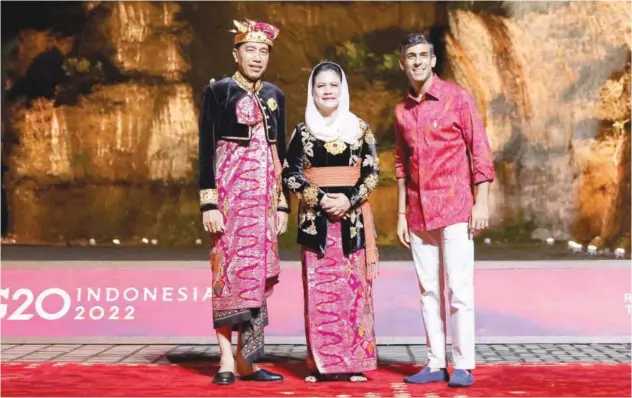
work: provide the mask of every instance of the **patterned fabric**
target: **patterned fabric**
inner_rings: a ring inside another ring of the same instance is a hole
[[[329,223],[325,257],[320,257],[313,251],[304,248],[302,260],[303,266],[303,282],[305,298],[305,322],[308,351],[308,365],[312,370],[316,367],[321,374],[362,372],[377,369],[377,355],[374,328],[374,316],[372,290],[372,283],[366,279],[365,252],[361,250],[346,257],[342,250],[341,223]]]
[[[264,355],[264,329],[268,324],[268,317],[266,300],[264,302],[261,309],[241,309],[224,311],[218,310],[213,312],[215,328],[230,326],[233,331],[238,331],[240,340],[241,352],[245,360],[250,363],[253,363]]]
[[[199,170],[200,212],[219,208],[217,193],[218,183],[217,179],[218,151],[219,143],[227,141],[232,142],[239,141],[243,146],[247,146],[251,139],[254,124],[262,122],[267,140],[275,146],[280,167],[285,159],[286,147],[286,128],[285,95],[279,88],[267,81],[250,82],[237,71],[233,76],[222,79],[205,86],[202,92],[199,113]],[[285,188],[283,188],[282,195],[278,199],[278,210],[289,213],[289,191]]]
[[[346,255],[365,248],[364,220],[361,209],[363,202],[367,200],[376,188],[379,180],[380,164],[374,135],[369,125],[362,120],[359,125],[364,132],[355,144],[348,145],[342,141],[325,142],[316,138],[305,123],[298,124],[291,138],[283,170],[283,183],[290,191],[294,192],[299,200],[297,242],[301,245],[323,254],[327,243],[327,216],[320,206],[320,201],[326,193],[341,193],[347,196],[351,205],[348,219],[341,219],[343,239],[343,250]],[[355,167],[360,168],[360,177],[355,184],[335,187],[313,185],[306,179],[305,170],[321,167],[337,167],[335,166]]]
[[[257,102],[257,99],[255,98],[253,93],[249,93],[237,102],[236,109],[236,114],[238,123],[246,125],[255,125],[262,120],[262,113]]]
[[[280,273],[280,266],[277,247],[275,197],[276,181],[272,157],[269,145],[266,141],[263,125],[260,123],[253,128],[253,136],[248,146],[226,141],[219,142],[217,156],[218,203],[225,220],[225,231],[215,238],[210,255],[213,272],[213,303],[215,327],[232,326],[234,330],[241,330],[244,341],[244,357],[254,359],[259,357],[263,347],[263,329],[267,324],[266,298],[270,295]]]
[[[428,90],[419,102],[410,94],[395,107],[396,145],[396,178],[407,178],[407,220],[410,229],[419,231],[430,230],[469,220],[474,201],[473,185],[494,180],[493,157],[483,124],[470,94],[455,84],[444,81],[435,75]]]

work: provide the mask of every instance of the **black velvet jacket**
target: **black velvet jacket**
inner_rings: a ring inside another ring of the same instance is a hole
[[[255,84],[251,83],[238,72],[232,76],[210,84],[205,87],[201,96],[199,123],[199,174],[200,208],[202,212],[208,210],[218,208],[218,198],[216,180],[216,150],[219,140],[238,141],[247,144],[252,136],[250,126],[238,122],[236,108],[238,101],[250,92],[254,91],[255,97],[264,115],[266,136],[269,142],[275,144],[281,165],[285,159],[286,149],[286,128],[285,95],[279,88],[269,82],[259,81]],[[278,196],[277,210],[290,213],[289,202],[289,192],[286,188]]]
[[[298,220],[298,243],[324,256],[325,252],[329,217],[319,204],[325,193],[344,193],[350,201],[351,208],[346,219],[341,219],[343,250],[346,256],[366,246],[363,217],[360,206],[377,186],[379,174],[379,165],[374,136],[368,124],[361,122],[363,133],[357,143],[349,145],[339,140],[337,147],[315,138],[304,123],[300,123],[294,131],[289,146],[283,172],[283,184],[298,196],[299,201]],[[320,187],[310,184],[304,176],[304,170],[314,167],[327,167],[330,166],[361,166],[360,178],[355,185],[342,187]]]

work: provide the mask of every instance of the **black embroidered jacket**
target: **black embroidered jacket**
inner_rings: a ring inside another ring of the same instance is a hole
[[[251,137],[250,126],[238,122],[236,108],[238,101],[250,92],[254,92],[255,96],[264,116],[266,136],[269,143],[275,143],[281,165],[285,159],[286,149],[286,132],[285,95],[277,86],[265,81],[259,81],[255,84],[251,83],[238,72],[232,76],[210,84],[205,87],[201,96],[199,123],[199,174],[200,208],[202,212],[212,209],[217,209],[218,198],[216,180],[216,150],[219,140],[238,141],[248,143]],[[289,203],[289,191],[283,189],[278,198],[277,209],[281,211],[290,212]]]
[[[283,184],[298,196],[299,201],[298,220],[298,243],[324,255],[326,246],[328,216],[319,204],[325,193],[343,193],[348,197],[351,207],[348,218],[340,220],[342,229],[343,252],[347,255],[365,247],[364,224],[360,206],[377,186],[379,173],[379,163],[374,136],[368,124],[362,121],[361,126],[363,133],[358,141],[353,145],[349,145],[339,140],[329,144],[315,138],[304,123],[300,123],[294,131],[289,146],[283,171]],[[304,176],[304,170],[314,167],[341,166],[357,166],[361,167],[360,177],[355,185],[343,187],[320,187],[310,184]]]

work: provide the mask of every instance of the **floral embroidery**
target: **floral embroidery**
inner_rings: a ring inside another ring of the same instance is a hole
[[[289,168],[289,164],[287,160],[288,159],[284,159],[283,166],[285,168]]]
[[[300,217],[300,227],[302,231],[310,235],[316,235],[317,233],[315,222],[316,218],[320,215],[320,212],[316,212],[312,209],[307,209],[302,211]]]
[[[357,235],[357,228],[355,227],[350,227],[350,236],[351,238],[355,238]]]
[[[357,215],[357,211],[355,208],[350,214],[350,220],[351,224],[355,224],[356,223]]]
[[[362,199],[366,199],[368,197],[368,193],[369,193],[365,184],[361,184],[359,187],[358,193],[359,195]]]
[[[324,146],[327,152],[333,155],[338,155],[342,153],[346,150],[347,146],[344,142],[339,139],[338,139],[334,141],[327,142]]]
[[[316,235],[317,233],[316,227],[314,223],[312,223],[309,227],[302,229],[305,233],[312,235]]]
[[[270,110],[271,111],[275,111],[277,108],[277,104],[274,98],[270,97],[267,101],[267,105]]]
[[[309,131],[305,125],[305,128],[301,129],[301,133],[303,145],[306,142],[314,142],[317,140],[316,139]]]
[[[318,196],[319,190],[317,187],[313,186],[309,185],[311,186],[306,187],[303,192],[303,197],[306,204],[311,207],[315,207],[318,203]]]
[[[320,212],[317,212],[312,209],[307,209],[305,213],[305,217],[307,221],[314,221],[316,220],[316,216],[320,214]]]
[[[307,156],[312,157],[314,156],[313,147],[313,142],[308,142],[304,143],[304,152]]]
[[[362,163],[362,166],[367,167],[367,166],[371,167],[374,166],[374,160],[372,156],[370,155],[366,155]]]
[[[292,176],[285,181],[289,189],[294,190],[295,190],[299,189],[301,185],[300,183],[296,181],[296,177],[294,176]]]
[[[364,179],[364,183],[370,191],[374,190],[376,187],[378,182],[378,178],[376,174],[371,174]]]
[[[375,143],[375,138],[371,130],[367,130],[364,138],[365,142],[370,145],[374,145]]]

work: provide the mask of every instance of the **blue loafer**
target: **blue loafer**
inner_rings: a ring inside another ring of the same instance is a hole
[[[451,377],[450,377],[448,385],[450,387],[467,387],[471,386],[474,382],[474,377],[470,372],[461,369],[457,369]]]
[[[445,368],[431,373],[431,368],[426,367],[415,375],[405,377],[404,380],[405,383],[418,384],[422,384],[436,382],[444,382],[449,380],[449,374]]]

